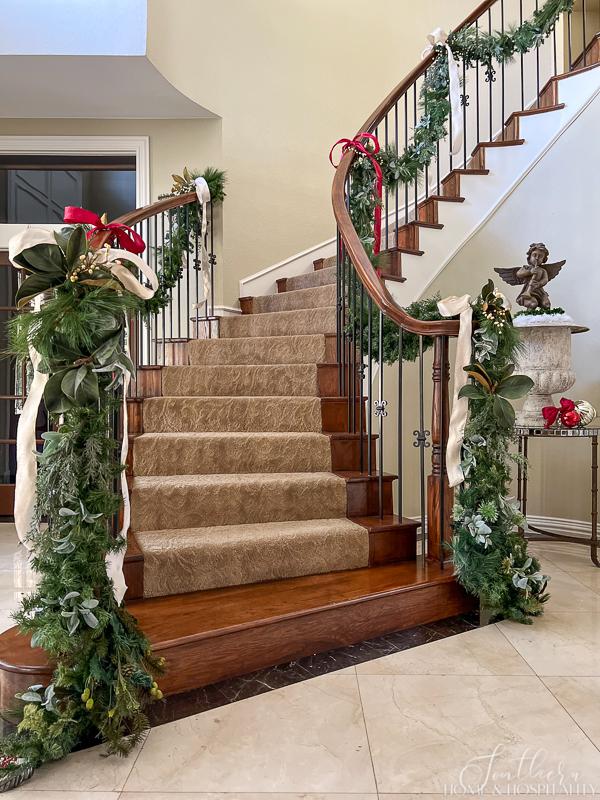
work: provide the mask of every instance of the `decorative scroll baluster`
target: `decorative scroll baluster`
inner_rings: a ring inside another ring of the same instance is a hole
[[[449,409],[449,378],[448,341],[446,336],[439,336],[434,339],[432,425],[431,431],[432,445],[432,472],[428,480],[428,555],[443,563],[445,556],[445,548],[444,543],[450,529],[450,512],[452,505],[452,490],[448,487],[445,465],[445,449],[448,437]]]
[[[379,329],[378,344],[379,362],[378,366],[379,370],[378,378],[379,386],[379,398],[375,405],[375,413],[378,418],[378,494],[379,516],[383,519],[384,513],[383,484],[384,454],[384,419],[387,415],[386,407],[388,402],[384,399],[384,369],[383,346],[384,316],[380,310],[379,319]]]

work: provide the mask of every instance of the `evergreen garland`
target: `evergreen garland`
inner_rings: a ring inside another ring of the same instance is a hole
[[[170,303],[173,290],[183,275],[184,262],[195,249],[196,237],[201,236],[201,207],[195,202],[182,207],[177,207],[170,219],[169,229],[164,235],[163,245],[157,248],[157,259],[160,267],[157,274],[159,285],[153,297],[144,304],[144,313],[157,314]],[[226,195],[225,191],[226,175],[225,171],[209,166],[202,172],[185,167],[181,176],[176,174],[172,175],[173,183],[171,193],[160,195],[159,199],[182,195],[195,191],[194,179],[202,176],[207,182],[213,204],[222,203]]]
[[[110,430],[118,407],[124,371],[133,369],[123,347],[126,314],[139,309],[142,301],[128,293],[97,258],[97,251],[89,249],[84,227],[75,225],[56,234],[57,244],[40,244],[23,251],[16,259],[29,275],[19,289],[18,298],[21,303],[47,289],[47,298],[38,311],[27,310],[12,320],[9,328],[12,353],[24,361],[32,345],[42,358],[39,370],[48,374],[44,397],[49,416],[56,430],[43,434],[44,446],[38,457],[37,503],[31,529],[32,565],[40,580],[34,592],[24,598],[14,617],[22,633],[31,635],[32,646],[42,647],[56,667],[49,686],[32,686],[18,697],[16,730],[1,740],[0,789],[25,778],[43,762],[59,759],[81,744],[106,742],[108,753],[128,754],[149,727],[143,706],[163,696],[154,678],[163,670],[164,660],[153,656],[148,642],[134,620],[114,598],[113,585],[106,572],[105,555],[125,546],[113,535],[113,521],[120,507],[120,495],[114,490],[121,471],[117,444]],[[43,517],[48,527],[39,527]]]
[[[509,449],[514,437],[515,414],[510,400],[524,396],[534,383],[526,376],[513,374],[519,345],[519,335],[504,304],[503,297],[489,280],[473,305],[477,328],[473,337],[474,362],[467,368],[471,381],[461,389],[459,396],[469,398],[469,413],[462,450],[462,468],[466,479],[458,491],[453,510],[454,530],[452,545],[455,570],[459,581],[469,592],[479,597],[482,608],[492,618],[507,618],[530,623],[532,617],[540,615],[548,597],[546,590],[548,578],[541,573],[538,559],[528,555],[526,540],[515,530],[525,522],[516,504],[508,498],[511,481],[511,464],[518,459]]]
[[[394,146],[389,146],[374,154],[382,169],[384,190],[392,191],[400,184],[414,184],[436,156],[438,143],[447,136],[447,125],[450,111],[447,49],[437,44],[434,63],[426,72],[420,94],[420,103],[422,114],[413,131],[412,141],[400,155]],[[448,43],[454,56],[463,60],[467,67],[482,64],[487,81],[495,81],[494,63],[507,63],[517,54],[524,54],[540,45],[552,32],[561,14],[571,12],[575,0],[546,0],[543,6],[534,12],[530,19],[505,32],[487,32],[470,27],[451,32],[448,37]],[[373,218],[375,206],[379,201],[374,191],[375,173],[370,158],[360,154],[352,164],[349,198],[350,215],[365,249],[373,258]],[[366,142],[365,147],[372,150],[372,146]]]

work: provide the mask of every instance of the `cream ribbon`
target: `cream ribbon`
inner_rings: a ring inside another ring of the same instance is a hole
[[[48,376],[36,370],[42,357],[30,346],[30,356],[34,370],[34,377],[20,417],[17,429],[17,470],[16,474],[14,515],[18,538],[27,548],[32,549],[28,539],[36,498],[37,459],[36,454],[36,419]],[[97,263],[106,266],[112,275],[131,293],[145,300],[151,298],[158,287],[158,279],[153,270],[137,255],[122,249],[104,247],[98,254]],[[41,243],[56,244],[53,233],[44,229],[28,228],[9,240],[9,258],[15,267],[21,268],[13,259],[22,251]],[[108,577],[113,581],[115,599],[120,605],[127,589],[123,571],[125,551],[124,546],[118,552],[108,553],[105,560]],[[121,446],[121,464],[125,466],[128,453],[128,425],[127,392],[131,378],[129,371],[123,368],[123,436]],[[126,475],[124,468],[121,473],[121,487],[124,508],[122,528],[118,535],[124,545],[130,523],[130,502]],[[149,281],[150,287],[145,286],[121,263],[123,259],[134,264]],[[125,341],[125,353],[129,355],[128,339],[129,330],[126,322]],[[35,311],[41,307],[41,294],[33,300]]]
[[[442,44],[446,49],[447,53],[449,77],[449,96],[451,108],[452,134],[451,152],[454,156],[459,153],[463,145],[464,132],[463,125],[463,113],[461,103],[461,90],[459,72],[459,64],[455,59],[451,49],[447,42],[448,35],[443,29],[438,27],[427,36],[428,44],[420,57],[425,58],[434,52],[436,44]]]
[[[210,267],[206,250],[205,239],[207,231],[208,219],[207,210],[208,204],[211,200],[210,190],[206,180],[201,176],[194,179],[198,201],[201,207],[201,237],[198,268],[202,273],[204,300],[207,304],[206,309],[206,314],[208,317],[208,303],[211,290]],[[206,263],[207,269],[203,268]]]
[[[459,331],[455,358],[453,399],[446,452],[446,466],[449,485],[453,487],[465,481],[461,463],[462,447],[468,411],[468,398],[458,398],[459,390],[468,382],[468,375],[463,368],[471,364],[472,354],[472,311],[470,294],[460,297],[451,296],[438,302],[438,309],[443,317],[452,317],[460,315]]]

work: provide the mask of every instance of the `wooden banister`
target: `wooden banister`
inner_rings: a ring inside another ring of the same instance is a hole
[[[188,193],[164,198],[148,205],[128,212],[112,221],[131,226],[163,212],[178,207],[190,204],[197,200],[197,196],[195,192]]]

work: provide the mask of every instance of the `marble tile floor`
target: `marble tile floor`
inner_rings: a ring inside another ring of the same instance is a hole
[[[533,547],[551,578],[551,597],[545,616],[529,627],[507,622],[475,629],[468,620],[455,621],[451,637],[438,630],[411,632],[413,646],[392,640],[385,645],[370,643],[366,653],[345,653],[334,662],[290,665],[291,676],[267,671],[265,692],[248,697],[242,685],[217,706],[209,697],[197,702],[205,711],[154,727],[143,744],[129,759],[101,758],[100,747],[78,752],[60,763],[42,768],[15,795],[27,800],[84,800],[355,800],[430,800],[452,794],[571,794],[600,795],[600,571],[593,567],[584,547],[543,542]],[[7,616],[21,592],[32,586],[21,561],[15,554],[14,537],[0,526],[0,611]]]

